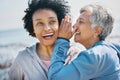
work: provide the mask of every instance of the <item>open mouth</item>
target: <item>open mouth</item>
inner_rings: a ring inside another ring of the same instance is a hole
[[[52,38],[54,35],[54,33],[48,33],[50,34],[46,34],[42,35],[43,38],[48,39]]]
[[[79,35],[80,35],[80,32],[77,32],[74,34]]]

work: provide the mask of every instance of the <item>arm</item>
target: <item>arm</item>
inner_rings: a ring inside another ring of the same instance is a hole
[[[65,60],[65,64],[64,65],[70,64],[74,59],[76,59],[79,54],[83,49],[78,48],[77,46],[71,45],[67,52],[67,58]]]
[[[9,75],[9,79],[12,80],[24,80],[24,74],[22,70],[19,66],[18,64],[14,64],[11,68],[11,69],[8,74]]]
[[[51,63],[48,74],[48,80],[87,80],[89,79],[94,75],[96,67],[94,55],[90,56],[89,55],[86,50],[86,52],[81,52],[76,59],[71,62],[71,63],[67,65],[63,65],[65,64],[65,60],[66,58],[67,52],[70,46],[70,42],[68,41],[72,36],[74,33],[76,29],[75,27],[72,31],[71,23],[71,19],[68,17],[66,17],[62,20],[59,31],[59,35],[58,36],[63,38],[58,38],[58,39],[55,44],[53,51],[52,57],[51,59]]]
[[[86,52],[84,52],[80,53],[78,57],[72,62],[70,62],[72,63],[68,65],[64,65],[67,52],[67,51],[69,47],[69,43],[70,45],[69,41],[68,41],[64,39],[58,39],[56,43],[54,48],[53,53],[51,60],[51,65],[49,69],[48,76],[48,80],[84,80],[89,79],[94,76],[96,67],[94,55],[92,56],[88,56],[90,55]]]
[[[9,73],[8,71],[8,75],[7,75],[5,80],[24,80],[24,76],[25,77],[22,69],[19,64],[19,59],[16,58],[14,62],[10,68]]]

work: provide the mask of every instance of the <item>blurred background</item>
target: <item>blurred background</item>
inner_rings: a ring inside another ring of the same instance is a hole
[[[28,0],[0,0],[0,80],[3,80],[4,77],[9,69],[9,68],[14,60],[19,51],[24,49],[28,46],[30,46],[36,43],[38,41],[34,38],[33,38],[30,36],[28,34],[24,29],[23,27],[23,23],[22,19],[24,15],[24,11],[27,7],[27,4]],[[118,42],[120,43],[120,8],[118,7],[120,2],[120,0],[66,0],[70,3],[68,3],[71,7],[71,13],[73,21],[73,25],[75,23],[76,19],[79,15],[79,12],[80,8],[87,4],[99,4],[107,8],[110,13],[112,14],[115,19],[114,27],[112,32],[110,36],[105,40],[109,41]],[[78,45],[74,43],[73,39],[71,39],[72,43],[73,44]],[[82,49],[84,47],[78,46]]]

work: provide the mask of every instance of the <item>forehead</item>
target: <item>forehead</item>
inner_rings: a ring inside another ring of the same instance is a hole
[[[79,17],[79,19],[89,19],[92,14],[92,13],[85,11],[81,13]]]
[[[36,11],[35,11],[32,17],[34,21],[34,19],[36,19],[49,18],[54,17],[52,18],[57,18],[57,15],[53,10],[49,9],[40,9]]]

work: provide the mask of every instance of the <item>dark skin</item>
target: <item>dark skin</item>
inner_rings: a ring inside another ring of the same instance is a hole
[[[36,36],[36,38],[41,42],[37,44],[37,52],[39,57],[43,60],[47,60],[49,61],[51,56],[54,45],[55,42],[58,36],[58,31],[59,27],[58,22],[57,14],[53,11],[49,9],[42,9],[38,10],[34,13],[32,18],[33,20],[33,24],[34,32]]]

